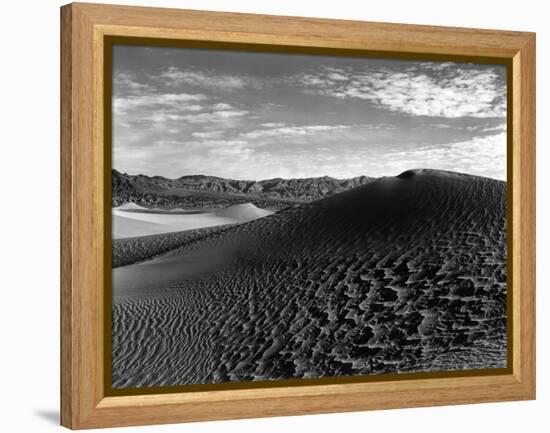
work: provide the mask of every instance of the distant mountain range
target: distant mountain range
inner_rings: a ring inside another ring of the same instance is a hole
[[[183,207],[222,207],[235,204],[250,202],[261,208],[274,209],[280,209],[296,204],[318,200],[371,182],[374,178],[362,176],[346,179],[337,179],[326,176],[314,178],[292,179],[285,179],[279,178],[256,181],[227,179],[213,176],[199,175],[182,176],[176,179],[169,179],[161,176],[131,175],[112,169],[112,203],[114,207],[125,203],[133,202],[148,206]]]

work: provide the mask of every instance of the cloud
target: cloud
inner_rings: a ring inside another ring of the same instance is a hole
[[[286,124],[282,122],[266,122],[268,123],[263,123],[259,125],[266,128],[273,128],[282,127],[286,126]]]
[[[160,74],[160,79],[166,84],[172,86],[191,85],[189,86],[204,87],[209,89],[228,90],[226,91],[242,89],[246,87],[261,87],[261,82],[251,77],[222,74],[216,73],[215,71],[203,70],[180,69],[176,67],[171,67]]]
[[[202,139],[208,139],[218,137],[223,134],[223,131],[207,131],[205,132],[193,132],[191,135],[192,137]]]
[[[350,128],[350,125],[315,125],[293,126],[280,126],[284,123],[268,123],[266,124],[262,124],[262,126],[268,125],[267,129],[261,129],[240,133],[241,137],[256,139],[266,137],[293,136],[305,136],[322,132],[331,132],[344,130]]]
[[[177,106],[178,110],[185,110],[196,111],[202,107],[190,103],[208,99],[206,95],[201,94],[173,93],[158,94],[150,93],[148,94],[136,95],[117,97],[113,97],[113,110],[115,114],[123,114],[135,109],[154,110],[163,107],[172,107]]]
[[[495,133],[499,133],[506,132],[507,128],[507,125],[504,123],[493,127],[486,127],[479,129],[479,132],[497,134]]]
[[[392,176],[411,168],[424,167],[458,171],[504,179],[506,166],[505,70],[497,66],[448,63],[379,61],[375,59],[325,60],[314,62],[299,60],[288,67],[260,69],[253,65],[229,63],[213,68],[210,61],[201,63],[181,62],[179,67],[168,67],[165,57],[157,63],[136,63],[133,57],[130,72],[116,71],[113,76],[113,166],[128,172],[172,177],[201,173],[240,179],[311,177],[326,175],[341,178],[363,175],[374,176]]]
[[[406,68],[374,67],[366,66],[363,70],[330,68],[296,74],[293,78],[297,84],[304,86],[306,92],[330,96],[342,99],[353,98],[365,100],[394,112],[400,112],[410,115],[455,118],[468,116],[475,117],[504,117],[506,112],[506,90],[503,75],[497,67],[474,67],[470,65],[463,66],[453,63],[435,63],[423,62]]]
[[[306,146],[299,145],[304,135],[286,136],[286,140],[277,140],[270,136],[257,138],[236,136],[224,138],[232,132],[224,131],[205,131],[204,133],[194,132],[191,138],[151,139],[145,148],[129,144],[115,148],[114,159],[118,168],[130,172],[146,172],[150,174],[160,174],[170,177],[178,177],[185,174],[208,174],[237,179],[251,179],[309,177],[326,175],[338,178],[345,178],[363,175],[376,177],[383,176],[394,176],[411,168],[430,168],[461,172],[506,180],[506,133],[476,136],[469,139],[454,142],[424,143],[409,143],[406,148],[395,148],[390,144],[378,144],[374,142],[364,145],[342,141],[332,134],[316,133]],[[278,145],[263,145],[266,143],[278,143]]]
[[[218,110],[229,110],[233,109],[233,106],[231,104],[223,103],[216,103],[215,105],[214,103],[213,109]]]
[[[136,77],[134,74],[127,72],[117,72],[114,77],[113,81],[114,93],[117,94],[133,94],[145,92],[150,92],[155,89],[149,84],[142,83],[138,82]]]
[[[198,113],[196,114],[189,114],[181,115],[179,120],[187,122],[191,124],[221,123],[236,120],[248,115],[250,111],[244,110],[222,110],[218,111],[214,110],[214,111]]]
[[[247,146],[248,142],[241,140],[229,140],[216,144],[207,142],[205,146],[211,146],[208,150],[208,155],[212,158],[222,158],[219,162],[223,164],[229,161],[227,159],[233,159],[232,163],[238,166],[249,159],[254,154],[254,150]],[[242,176],[241,172],[240,176]]]
[[[334,73],[330,73],[328,76],[329,79],[335,81],[347,81],[348,78],[344,75],[340,73],[332,72]]]
[[[147,134],[147,128],[161,128],[164,132],[178,133],[188,125],[217,124],[232,122],[249,114],[248,110],[239,109],[232,104],[216,101],[202,93],[144,93],[113,97],[113,109],[115,124],[118,129],[122,127],[140,129]]]
[[[256,155],[251,162],[258,161],[257,155],[246,140],[232,139],[227,140],[217,139],[205,139],[193,140],[181,139],[167,140],[159,139],[150,141],[147,147],[121,146],[114,149],[113,160],[117,168],[123,171],[131,173],[161,173],[165,176],[174,178],[186,174],[222,174],[227,177],[243,178],[242,162],[247,162],[251,156]]]
[[[430,168],[454,171],[506,180],[506,148],[507,140],[506,131],[491,135],[476,136],[467,140],[447,143],[412,146],[406,150],[392,152],[388,152],[380,162],[388,174],[393,173],[397,174],[405,170],[413,168]]]

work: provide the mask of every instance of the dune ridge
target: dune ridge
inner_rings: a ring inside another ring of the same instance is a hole
[[[217,210],[215,213],[217,216],[224,217],[246,220],[251,220],[264,217],[273,214],[274,212],[267,210],[261,209],[257,207],[251,203],[240,204],[234,205]]]
[[[120,238],[112,240],[112,269],[148,260],[183,246],[216,232],[225,230],[233,225],[221,225],[217,226],[175,232],[133,237]]]
[[[479,177],[434,170],[409,170],[396,177],[386,177],[315,202],[289,208],[270,216],[201,237],[149,262],[130,266],[147,266],[146,273],[155,281],[155,272],[166,277],[159,286],[132,281],[128,267],[117,268],[112,275],[116,284],[113,312],[113,387],[210,383],[386,373],[500,367],[506,367],[506,182]],[[209,263],[202,273],[199,264]]]
[[[132,202],[128,202],[123,204],[122,204],[114,208],[115,209],[118,211],[123,210],[137,210],[141,211],[144,210],[148,210],[148,208],[144,207]]]
[[[215,210],[204,211],[177,209],[172,210],[154,209],[149,209],[134,203],[127,203],[112,209],[112,235],[114,240],[142,236],[154,235],[226,225],[237,224],[272,215],[272,211],[261,209],[250,203],[238,204]]]

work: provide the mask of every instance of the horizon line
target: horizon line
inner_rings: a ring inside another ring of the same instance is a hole
[[[233,181],[248,182],[255,182],[257,183],[267,181],[280,179],[283,180],[302,180],[327,178],[341,181],[359,178],[364,178],[377,179],[387,177],[397,177],[408,171],[417,170],[426,170],[462,174],[477,177],[481,177],[506,182],[508,178],[503,179],[460,171],[438,169],[434,168],[418,167],[404,170],[398,174],[394,175],[374,176],[365,175],[365,174],[355,176],[339,178],[327,175],[304,177],[292,177],[288,178],[280,177],[275,177],[259,179],[240,179],[215,175],[201,174],[188,174],[173,178],[157,174],[155,175],[149,175],[141,173],[132,174],[112,167],[111,170],[127,176],[142,176],[150,178],[159,177],[169,180],[176,180],[188,177],[207,177]]]

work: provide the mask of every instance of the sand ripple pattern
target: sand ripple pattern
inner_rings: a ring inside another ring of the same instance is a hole
[[[113,310],[113,386],[122,387],[210,383],[425,371],[506,367],[506,183],[497,180],[432,170],[412,170],[394,178],[381,178],[367,185],[308,204],[287,209],[270,216],[209,235],[170,251],[169,256],[189,257],[209,258],[215,251],[222,251],[227,258],[217,271],[188,278],[161,289],[116,299]]]
[[[223,225],[163,234],[117,239],[113,239],[112,244],[112,267],[115,268],[139,262],[153,258],[168,252],[174,249],[217,232],[220,232],[233,225]]]

